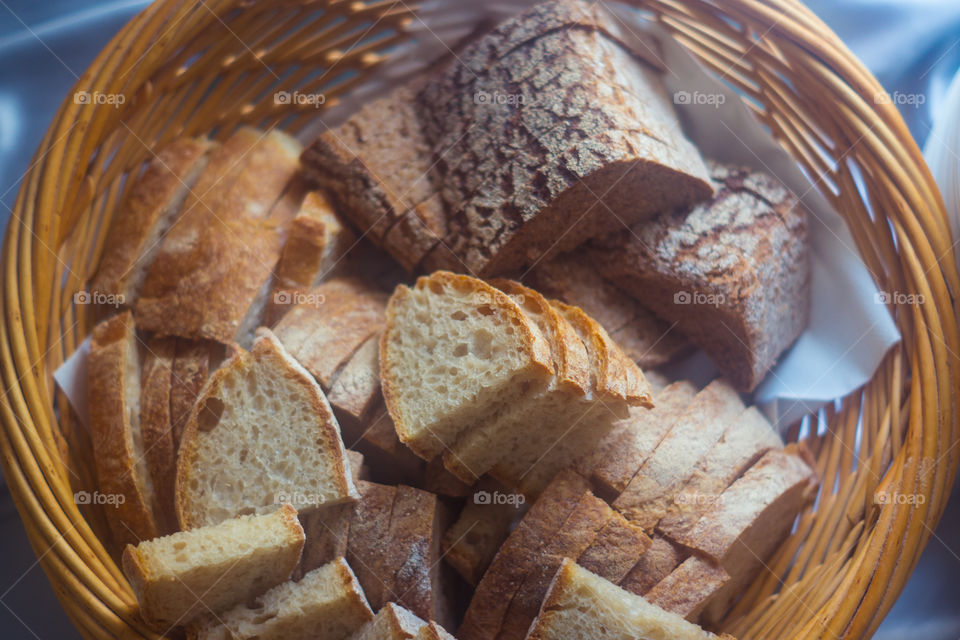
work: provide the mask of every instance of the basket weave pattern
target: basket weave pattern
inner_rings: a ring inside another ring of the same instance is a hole
[[[816,187],[847,221],[860,254],[881,290],[922,296],[923,304],[891,307],[904,340],[886,358],[869,384],[813,418],[808,439],[824,487],[816,505],[802,514],[795,531],[725,621],[724,629],[741,638],[869,637],[899,595],[944,509],[958,464],[956,403],[960,346],[953,293],[960,290],[943,201],[894,104],[876,99],[884,90],[827,28],[796,0],[634,0],[706,66],[744,95],[746,103],[813,179]],[[1,403],[0,455],[8,484],[38,557],[68,615],[87,638],[156,637],[138,618],[135,599],[116,562],[98,538],[107,531],[99,507],[75,504],[74,492],[94,488],[89,437],[52,381],[52,372],[77,348],[94,324],[91,307],[73,304],[95,269],[111,219],[152,149],[181,136],[210,134],[221,140],[242,124],[299,131],[318,116],[314,104],[277,104],[272,95],[280,90],[325,94],[325,109],[380,67],[390,48],[403,41],[414,8],[401,2],[207,0],[202,3],[161,0],[149,6],[118,34],[76,84],[74,91],[125,95],[124,105],[78,104],[72,92],[62,104],[25,177],[3,246],[3,320],[0,324],[0,361],[5,392]],[[917,498],[877,504],[877,492]],[[865,185],[866,199],[857,190],[856,179]]]

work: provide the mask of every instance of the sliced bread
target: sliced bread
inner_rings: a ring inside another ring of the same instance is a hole
[[[109,228],[103,250],[102,258],[92,282],[92,291],[117,296],[118,303],[131,307],[135,304],[149,268],[165,234],[181,209],[183,203],[205,169],[210,154],[217,144],[202,138],[180,138],[159,150],[136,181],[123,207],[119,209]]]
[[[548,343],[515,302],[481,280],[442,271],[419,279],[413,288],[399,286],[390,298],[386,326],[380,344],[381,381],[386,404],[394,421],[400,439],[424,459],[432,458],[454,443],[460,432],[511,403],[516,403],[549,384],[554,372]]]
[[[349,527],[355,507],[355,503],[342,503],[320,507],[301,515],[300,520],[306,538],[301,560],[295,573],[295,579],[300,579],[305,574],[342,556],[346,556],[348,552]]]
[[[237,131],[210,155],[210,160],[184,204],[182,213],[166,235],[148,272],[136,309],[137,321],[146,329],[166,335],[209,339],[227,343],[245,338],[253,322],[250,312],[265,301],[272,272],[283,246],[285,221],[271,220],[269,214],[298,168],[299,143],[276,130],[266,134],[246,128]]]
[[[343,276],[330,279],[315,288],[301,300],[297,299],[296,304],[277,324],[274,331],[284,346],[316,379],[325,390],[330,389],[340,369],[363,344],[383,327],[386,309],[387,295],[372,283],[361,278]]]
[[[620,583],[638,563],[640,559],[650,548],[652,541],[640,528],[633,525],[617,514],[610,516],[591,544],[576,560],[580,566],[616,584]]]
[[[198,528],[127,546],[123,555],[123,569],[137,596],[142,616],[152,623],[173,626],[186,624],[199,614],[218,612],[256,596],[288,579],[299,561],[304,544],[304,532],[298,521],[296,510],[288,504],[274,512],[257,516],[243,516],[226,520],[216,525]]]
[[[308,573],[298,582],[286,582],[266,592],[249,605],[241,604],[213,618],[206,618],[192,630],[193,637],[200,640],[346,640],[374,616],[352,571],[342,557]]]
[[[378,609],[390,600],[390,594],[393,589],[393,578],[388,569],[388,561],[391,551],[389,535],[391,516],[397,488],[393,486],[362,481],[357,483],[360,498],[353,512],[350,523],[346,558],[352,567],[356,567],[357,577],[372,607]]]
[[[99,323],[93,330],[88,367],[88,386],[91,438],[99,492],[109,499],[105,511],[107,519],[116,542],[123,545],[153,538],[159,534],[158,523],[159,519],[155,489],[149,469],[140,421],[140,353],[133,317],[128,311]]]
[[[182,528],[212,524],[240,514],[265,512],[274,508],[279,501],[295,500],[301,511],[308,511],[322,505],[353,501],[357,493],[344,461],[345,453],[337,423],[322,391],[310,375],[286,351],[270,330],[261,329],[250,353],[239,350],[209,379],[189,418],[180,453],[177,476],[177,511]]]
[[[420,630],[428,624],[408,610],[393,603],[388,603],[383,606],[372,620],[368,622],[349,639],[351,640],[416,640]]]
[[[695,621],[710,599],[719,590],[731,579],[728,573],[718,564],[710,560],[694,555],[681,562],[670,574],[655,585],[643,596],[647,601],[665,610],[690,620]]]
[[[570,559],[564,559],[551,584],[538,615],[527,636],[527,640],[573,640],[583,638],[603,638],[607,640],[669,639],[674,640],[707,640],[718,637],[674,614],[668,612],[582,568]]]
[[[637,595],[644,595],[668,575],[687,557],[688,553],[676,544],[659,534],[655,534],[647,551],[642,555],[637,563],[619,583],[622,588]]]
[[[175,504],[176,454],[171,419],[171,402],[172,380],[177,338],[154,337],[147,342],[142,361],[140,387],[140,422],[144,454],[154,490],[158,528],[161,535],[177,531]]]
[[[345,434],[350,431],[344,423],[351,423],[355,429],[369,419],[372,412],[381,398],[379,370],[379,333],[368,338],[353,354],[336,377],[328,392],[328,399],[344,429]]]
[[[711,383],[700,392],[640,468],[627,487],[612,504],[631,521],[650,532],[667,512],[673,498],[694,472],[701,459],[708,455],[728,426],[746,409],[736,392],[723,378]]]
[[[705,350],[725,376],[740,390],[751,391],[805,327],[809,315],[810,279],[806,213],[788,189],[766,174],[741,167],[711,163],[711,176],[719,190],[711,201],[692,208],[668,210],[662,216],[602,240],[584,258],[612,282],[681,330],[693,343]]]
[[[178,339],[171,380],[170,401],[170,417],[175,448],[178,451],[187,420],[201,390],[209,377],[210,371],[216,368],[216,356],[221,349],[214,343],[184,339]]]

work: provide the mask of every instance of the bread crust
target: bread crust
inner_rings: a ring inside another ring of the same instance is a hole
[[[185,339],[177,339],[173,370],[171,376],[170,403],[171,422],[174,447],[178,451],[187,420],[199,394],[210,375],[213,344],[203,341],[193,341]]]
[[[151,480],[141,477],[134,451],[132,430],[139,429],[139,424],[132,422],[131,415],[137,415],[139,408],[130,404],[139,400],[139,376],[130,374],[139,372],[136,330],[131,312],[124,312],[104,321],[95,327],[90,346],[88,373],[91,438],[100,493],[112,498],[116,505],[108,505],[105,510],[115,541],[122,545],[156,537],[159,533],[151,502],[143,487]]]
[[[379,332],[369,338],[356,350],[337,376],[328,393],[328,399],[340,418],[342,423],[346,421],[361,423],[367,420],[380,398]]]
[[[372,608],[378,609],[390,599],[389,595],[394,589],[393,576],[387,569],[388,558],[391,553],[389,538],[390,521],[397,487],[362,481],[357,484],[360,498],[353,513],[349,529],[348,548],[346,557],[351,566],[356,567],[357,577]]]
[[[621,588],[637,595],[644,595],[652,588],[674,570],[688,555],[684,550],[659,534],[655,534],[652,538],[651,545],[641,557],[638,562],[620,582]]]
[[[176,471],[176,452],[174,446],[170,412],[172,376],[176,344],[176,338],[154,337],[147,342],[141,372],[140,423],[143,440],[144,453],[154,489],[154,503],[152,509],[157,518],[158,530],[162,535],[176,531],[175,499],[174,495]]]
[[[719,564],[695,555],[686,559],[643,596],[648,602],[690,620],[695,621],[712,596],[730,579],[729,575]]]
[[[149,262],[162,236],[180,210],[180,206],[206,166],[208,154],[218,145],[204,138],[181,138],[174,141],[158,151],[136,183],[122,209],[114,216],[105,241],[102,257],[92,285],[94,291],[122,296],[121,303],[129,307],[135,303]]]
[[[592,543],[576,560],[580,566],[616,584],[620,583],[652,544],[652,540],[638,527],[628,522],[614,511]]]

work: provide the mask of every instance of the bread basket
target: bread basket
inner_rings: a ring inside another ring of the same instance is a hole
[[[741,92],[746,103],[814,180],[817,188],[846,219],[862,257],[881,290],[921,295],[924,304],[890,306],[903,337],[866,386],[810,418],[808,442],[824,487],[815,505],[800,516],[796,529],[727,618],[723,629],[740,638],[869,637],[897,599],[943,511],[960,457],[955,409],[960,347],[954,294],[960,287],[944,205],[920,153],[896,109],[877,82],[822,22],[796,0],[631,0],[712,71]],[[273,100],[275,91],[323,92],[329,109],[381,66],[392,48],[404,41],[416,7],[388,0],[361,2],[303,0],[270,2],[157,0],[114,37],[64,100],[24,179],[4,242],[0,355],[4,388],[0,445],[5,476],[39,560],[69,616],[87,638],[155,637],[138,617],[135,599],[117,564],[98,538],[106,529],[96,506],[78,504],[73,493],[92,487],[89,438],[52,380],[52,373],[80,344],[93,326],[92,308],[73,301],[95,268],[110,220],[152,148],[183,135],[211,134],[221,139],[242,123],[299,131],[317,118],[317,104]],[[82,92],[89,96],[125,95],[125,103],[108,106],[74,98]]]

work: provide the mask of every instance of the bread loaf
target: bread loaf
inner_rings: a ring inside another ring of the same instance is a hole
[[[342,557],[308,573],[298,582],[286,582],[266,592],[249,605],[241,604],[215,617],[206,617],[192,629],[193,637],[199,640],[345,640],[374,617],[354,574]]]
[[[674,614],[670,613],[580,567],[570,559],[564,559],[554,578],[538,615],[527,636],[527,640],[573,640],[583,638],[602,638],[610,640],[636,640],[642,638],[669,638],[673,640],[707,640],[718,637]]]
[[[766,174],[738,167],[711,163],[711,174],[719,189],[713,200],[693,208],[672,210],[648,222],[599,241],[583,259],[591,262],[605,277],[680,329],[690,340],[707,352],[724,375],[740,390],[753,390],[778,358],[806,326],[809,310],[810,282],[806,214],[790,192]]]
[[[310,375],[285,350],[269,330],[261,329],[250,353],[238,350],[210,379],[190,415],[181,448],[177,474],[177,509],[182,528],[213,524],[242,513],[265,513],[284,501],[293,499],[304,513],[323,505],[354,501],[357,494],[344,462],[345,454],[337,423],[322,391]]]
[[[147,272],[166,232],[181,210],[183,203],[205,169],[210,154],[217,144],[202,138],[180,138],[159,150],[136,181],[123,207],[115,214],[105,241],[101,260],[92,282],[92,290],[101,294],[114,294],[120,304],[131,307],[135,304]]]
[[[142,616],[151,623],[172,626],[186,624],[200,614],[220,611],[259,595],[266,590],[288,580],[299,560],[304,544],[304,533],[297,519],[296,510],[288,504],[271,513],[257,516],[243,516],[226,520],[216,525],[198,528],[127,546],[123,555],[123,569],[136,594]]]
[[[107,519],[116,542],[120,544],[135,543],[157,537],[159,518],[155,490],[147,461],[140,419],[140,353],[133,318],[128,311],[101,322],[94,329],[90,345],[88,394],[89,398],[91,438],[99,492],[111,500],[106,509]]]

